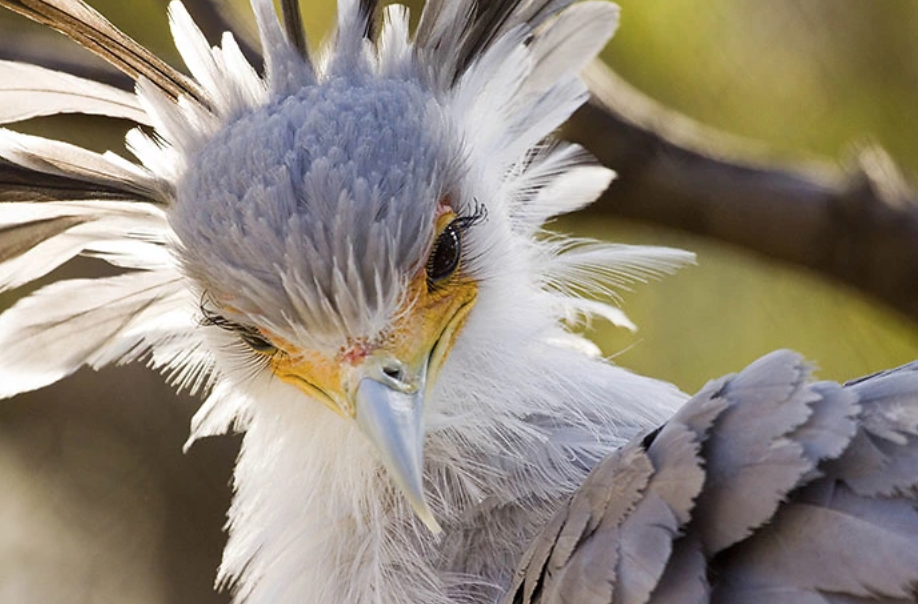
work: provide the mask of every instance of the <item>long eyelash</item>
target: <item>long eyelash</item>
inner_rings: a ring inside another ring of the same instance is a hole
[[[248,352],[252,352],[253,366],[263,367],[263,363],[277,355],[283,352],[276,348],[269,352],[255,352],[242,340],[242,336],[247,335],[268,342],[254,327],[248,326],[235,322],[212,310],[208,306],[209,297],[205,292],[199,304],[201,315],[200,325],[205,326],[214,326],[240,336],[240,346]]]
[[[270,360],[275,353],[269,354],[258,354],[248,350],[249,354],[245,355],[244,363],[245,363],[244,369],[249,372],[248,379],[253,379],[262,372],[268,369]],[[240,346],[245,346],[245,344],[240,342]]]
[[[202,305],[200,309],[201,311],[201,315],[200,324],[203,326],[210,326],[217,327],[229,331],[237,331],[241,326],[231,321],[218,313],[215,312]]]
[[[454,221],[464,236],[472,227],[488,221],[488,212],[487,207],[474,197],[474,204],[471,214],[463,215],[459,215]],[[470,254],[469,250],[467,245],[463,245],[460,259],[460,263],[457,271],[465,271],[468,266],[475,263],[477,259],[477,254]]]
[[[203,292],[199,304],[199,310],[201,315],[200,324],[203,326],[212,326],[234,331],[237,324],[229,320],[222,315],[210,309],[210,307],[213,303],[212,299],[207,292]]]
[[[467,215],[459,215],[453,222],[460,230],[464,232],[471,228],[471,227],[486,221],[488,217],[488,212],[486,207],[476,199],[474,199],[474,205],[472,209],[472,213]]]

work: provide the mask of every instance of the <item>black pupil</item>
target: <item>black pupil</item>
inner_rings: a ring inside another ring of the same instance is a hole
[[[461,248],[460,232],[456,224],[449,224],[439,236],[429,259],[427,268],[428,278],[431,282],[438,282],[452,275],[459,263]]]

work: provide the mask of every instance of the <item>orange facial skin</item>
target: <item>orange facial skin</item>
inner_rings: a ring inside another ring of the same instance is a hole
[[[309,396],[318,400],[343,417],[355,419],[356,413],[352,398],[360,380],[394,361],[406,369],[406,375],[426,375],[426,389],[430,390],[459,333],[477,297],[477,283],[462,274],[461,268],[448,278],[434,284],[429,283],[425,268],[421,267],[410,282],[389,328],[369,341],[351,341],[333,356],[314,351],[292,349],[288,344],[274,341],[284,353],[271,357],[270,367],[278,378],[296,387]],[[449,212],[436,219],[441,231],[456,215]]]

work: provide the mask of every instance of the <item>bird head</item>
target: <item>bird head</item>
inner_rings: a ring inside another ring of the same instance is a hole
[[[170,222],[179,239],[182,266],[201,291],[204,322],[225,328],[238,338],[238,352],[259,361],[269,373],[361,428],[420,516],[431,527],[437,526],[422,493],[423,406],[478,295],[478,278],[471,260],[476,252],[473,234],[486,220],[485,208],[464,185],[462,143],[445,110],[416,79],[382,78],[358,71],[324,78],[250,112],[223,128],[193,156],[179,183]]]
[[[424,448],[428,411],[442,393],[462,390],[442,378],[461,347],[485,359],[499,332],[519,352],[535,342],[596,352],[587,342],[567,332],[566,320],[594,314],[631,326],[619,310],[582,294],[645,279],[690,260],[691,255],[676,250],[609,245],[548,235],[541,230],[547,220],[591,203],[614,176],[578,146],[551,141],[550,136],[588,97],[578,72],[597,54],[616,28],[618,9],[609,2],[429,0],[413,33],[406,8],[367,0],[340,0],[337,31],[317,62],[308,51],[294,0],[283,0],[285,23],[280,23],[271,0],[252,0],[265,60],[265,74],[256,72],[229,33],[212,48],[178,1],[169,6],[174,38],[192,77],[186,77],[135,43],[81,2],[1,3],[60,29],[119,67],[137,82],[134,94],[33,69],[45,96],[39,110],[20,92],[21,110],[0,112],[0,122],[40,114],[81,111],[129,119],[142,125],[126,135],[137,163],[11,132],[0,132],[0,157],[13,185],[4,197],[23,203],[0,206],[0,227],[14,243],[0,249],[0,290],[36,279],[79,253],[134,271],[118,277],[56,284],[23,301],[0,317],[0,343],[32,341],[25,354],[0,344],[0,397],[46,385],[87,364],[93,366],[145,357],[189,389],[208,382],[214,389],[195,420],[193,439],[220,431],[245,412],[232,401],[256,375],[359,428],[423,522],[436,531],[438,525],[424,495]]]
[[[413,47],[407,42],[407,12],[391,6],[377,39],[370,37],[376,27],[372,6],[344,2],[340,8],[337,38],[323,66],[315,65],[307,53],[290,46],[290,35],[276,35],[274,15],[256,5],[268,62],[268,92],[263,102],[222,123],[212,134],[187,145],[169,220],[177,238],[181,267],[200,292],[204,320],[238,340],[230,349],[240,359],[252,359],[268,374],[304,394],[304,404],[322,404],[345,421],[356,423],[420,518],[435,533],[440,529],[425,499],[423,484],[426,404],[431,400],[441,371],[477,302],[483,280],[497,281],[505,291],[513,277],[501,275],[502,257],[525,257],[531,226],[510,207],[523,192],[508,191],[508,174],[545,159],[532,149],[579,101],[583,89],[573,73],[566,89],[548,81],[525,90],[518,78],[533,68],[520,53],[532,31],[531,24],[513,22],[511,10],[475,9],[507,21],[478,33],[483,43],[492,37],[502,38],[504,49],[465,49],[446,61],[437,46],[450,38],[445,22],[422,22]],[[542,124],[525,123],[525,114],[540,103],[559,106],[560,112],[537,115]],[[596,13],[606,37],[612,33],[616,13],[609,4]],[[606,185],[612,173],[600,168],[592,180]],[[520,297],[534,294],[530,283],[515,292]],[[473,39],[470,35],[452,42],[467,47]],[[472,68],[490,57],[494,65]],[[493,78],[513,77],[507,84]]]

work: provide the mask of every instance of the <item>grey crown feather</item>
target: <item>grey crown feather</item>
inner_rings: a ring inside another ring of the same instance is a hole
[[[809,370],[798,355],[781,350],[757,361],[737,375],[711,382],[658,431],[629,444],[604,460],[535,540],[519,566],[514,586],[503,604],[612,604],[865,604],[871,602],[902,604],[916,601],[918,585],[918,362],[841,386],[829,382],[808,383]]]

